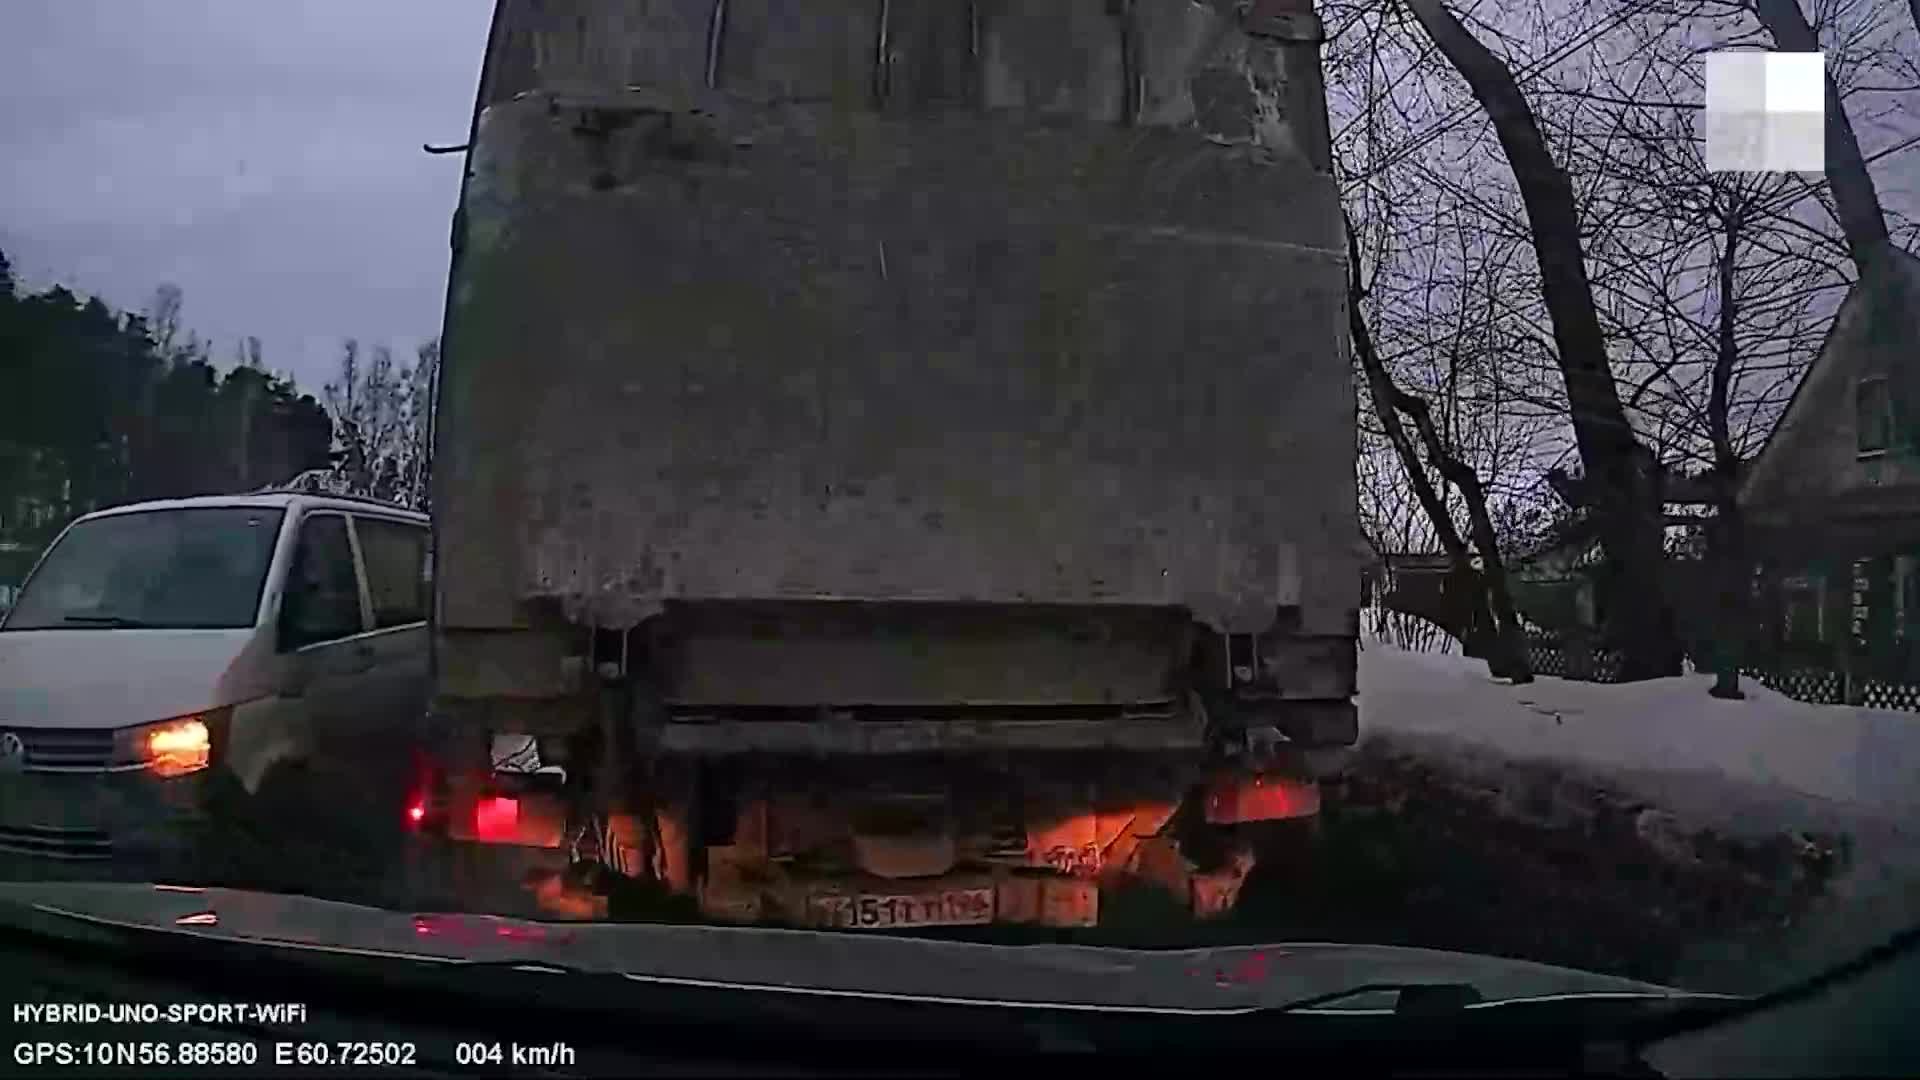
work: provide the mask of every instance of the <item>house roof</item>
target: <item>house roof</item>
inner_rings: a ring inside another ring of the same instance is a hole
[[[1860,336],[1860,315],[1876,287],[1900,288],[1904,284],[1908,297],[1920,297],[1920,256],[1893,247],[1884,274],[1856,281],[1848,291],[1818,352],[1797,384],[1783,412],[1760,451],[1742,475],[1737,499],[1745,505],[1761,497],[1778,471],[1789,467],[1794,433],[1804,424],[1818,423],[1809,403],[1820,396],[1817,391],[1846,375],[1845,361]],[[1916,355],[1920,355],[1920,320],[1895,326],[1896,332],[1903,330],[1912,338]]]

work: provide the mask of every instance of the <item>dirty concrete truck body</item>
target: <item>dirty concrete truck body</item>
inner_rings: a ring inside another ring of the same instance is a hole
[[[455,838],[579,855],[582,831],[600,837],[599,861],[698,896],[710,914],[863,924],[858,897],[893,897],[898,921],[1093,921],[1100,882],[1159,858],[1157,878],[1207,909],[1229,903],[1237,872],[1182,853],[1174,833],[1312,813],[1299,752],[1352,744],[1357,587],[1353,400],[1345,342],[1341,217],[1330,175],[1317,23],[1306,0],[1287,3],[697,0],[498,0],[458,217],[435,430],[436,687],[431,722],[447,829]],[[793,855],[809,854],[832,872],[796,884]]]

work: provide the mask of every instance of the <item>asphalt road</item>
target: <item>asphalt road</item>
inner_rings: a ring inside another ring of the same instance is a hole
[[[1161,947],[1318,941],[1419,946],[1515,957],[1650,981],[1724,990],[1754,990],[1755,956],[1777,951],[1832,899],[1832,885],[1849,870],[1846,837],[1736,838],[1686,825],[1617,788],[1537,764],[1508,764],[1504,773],[1442,753],[1423,754],[1377,739],[1363,749],[1345,776],[1327,783],[1318,828],[1255,871],[1230,918],[1199,924],[1149,890],[1104,897],[1102,926],[1076,934],[1005,928],[926,932],[926,936],[1024,943],[1065,941],[1112,946]],[[253,887],[401,909],[532,912],[510,881],[493,894],[450,896],[446,867],[435,854],[402,840],[336,834],[285,845],[267,880],[249,880],[238,867],[215,868],[200,883]],[[0,858],[0,876],[17,880],[153,880],[153,869],[135,864],[60,863]]]

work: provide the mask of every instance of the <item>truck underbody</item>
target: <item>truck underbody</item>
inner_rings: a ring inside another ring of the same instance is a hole
[[[476,788],[443,787],[428,820],[457,842],[514,848],[526,904],[547,914],[607,918],[605,876],[567,873],[584,866],[695,901],[699,915],[708,920],[869,929],[997,923],[1069,927],[1098,925],[1103,893],[1146,886],[1201,918],[1228,912],[1260,852],[1253,822],[1305,821],[1318,811],[1318,787],[1298,762],[1274,763],[1269,771],[1206,765],[1202,759],[1120,752],[866,758],[755,754],[732,757],[664,755],[649,762],[647,779],[624,785],[618,808],[600,818],[580,818],[564,783],[498,771]]]
[[[457,840],[542,853],[695,899],[706,917],[865,927],[995,921],[1086,926],[1118,882],[1153,882],[1200,915],[1227,910],[1250,861],[1249,822],[1311,818],[1321,754],[1353,745],[1359,554],[1352,469],[1355,405],[1346,351],[1344,245],[1328,163],[1317,24],[1307,3],[1243,6],[1186,0],[832,4],[499,0],[455,230],[442,382],[435,410],[435,777],[418,817]]]
[[[1315,780],[1355,738],[1351,702],[1286,698],[1276,682],[1269,697],[1200,694],[1193,665],[1213,659],[1204,649],[1178,664],[1194,633],[1174,612],[1032,609],[787,603],[783,605],[678,605],[630,633],[598,635],[604,657],[580,693],[561,699],[438,699],[431,721],[443,769],[423,807],[423,824],[460,842],[517,847],[549,872],[530,894],[547,913],[605,917],[606,889],[558,887],[565,868],[583,863],[693,899],[706,919],[868,928],[1005,923],[1071,927],[1097,924],[1102,892],[1149,885],[1200,917],[1228,912],[1258,854],[1250,825],[1310,818],[1319,808]],[[1079,617],[1079,634],[1060,629],[1069,614]]]

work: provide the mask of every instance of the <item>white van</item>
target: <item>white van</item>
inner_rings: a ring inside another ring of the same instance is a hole
[[[70,859],[173,854],[202,819],[215,792],[232,792],[242,805],[277,777],[324,775],[330,783],[305,790],[385,802],[398,822],[411,724],[424,707],[428,673],[429,519],[422,514],[370,501],[297,492],[152,501],[88,514],[69,525],[44,553],[0,623],[0,851]],[[323,817],[334,809],[323,803],[304,812]]]

